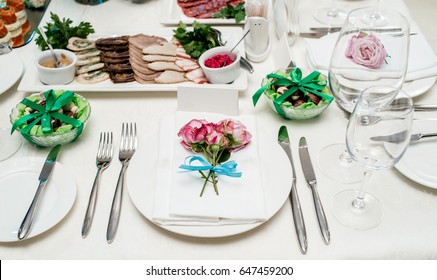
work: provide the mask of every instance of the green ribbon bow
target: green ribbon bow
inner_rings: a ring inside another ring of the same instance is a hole
[[[275,73],[268,74],[266,78],[276,78],[277,80],[267,84],[259,89],[253,96],[252,99],[255,107],[260,97],[264,91],[274,85],[280,86],[284,86],[289,89],[277,98],[272,101],[276,110],[282,117],[285,117],[285,114],[281,108],[281,104],[290,96],[297,91],[301,91],[306,95],[308,95],[308,92],[312,93],[320,97],[329,101],[333,100],[332,96],[325,94],[321,92],[327,85],[327,81],[324,79],[319,79],[320,74],[318,71],[314,71],[306,77],[302,79],[302,72],[300,68],[294,68],[290,73],[290,78],[279,75]]]
[[[53,132],[51,121],[52,118],[60,120],[62,122],[67,123],[78,129],[78,134],[79,136],[83,129],[83,123],[77,119],[68,116],[58,112],[58,110],[72,101],[74,93],[70,91],[65,91],[64,93],[57,97],[52,89],[44,92],[46,103],[45,107],[25,98],[21,102],[21,103],[35,110],[35,112],[24,116],[14,122],[11,130],[11,134],[20,126],[27,123],[30,120],[35,119],[21,130],[21,135],[31,142],[33,142],[28,134],[37,123],[41,123],[42,131],[44,133],[49,133]]]

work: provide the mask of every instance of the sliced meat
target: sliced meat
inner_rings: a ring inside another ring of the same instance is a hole
[[[77,82],[81,83],[90,84],[101,82],[108,79],[109,78],[109,74],[103,70],[98,70],[94,71],[78,75],[76,78]]]
[[[164,38],[156,36],[150,36],[142,34],[136,34],[138,35],[130,36],[129,40],[129,44],[133,45],[136,48],[140,50],[149,46],[166,42],[168,41]]]
[[[121,73],[130,72],[132,71],[132,67],[130,63],[128,62],[126,63],[122,63],[106,64],[105,62],[105,66],[104,69],[109,72]]]
[[[155,80],[156,83],[163,84],[169,84],[178,83],[186,81],[188,81],[184,74],[180,72],[171,70],[166,70],[157,78]]]
[[[144,74],[135,72],[134,71],[136,80],[141,80],[142,82],[149,81],[154,82],[154,79],[159,77],[163,72],[156,72],[152,74]]]
[[[106,57],[111,58],[129,58],[129,51],[119,51],[121,52],[113,51],[106,51],[102,54]]]
[[[108,57],[104,55],[101,55],[100,57],[101,61],[102,61],[107,64],[109,64],[124,63],[129,62],[129,57],[116,58]]]
[[[183,72],[184,70],[178,66],[173,62],[171,62],[157,61],[159,62],[155,62],[149,63],[147,67],[152,70],[156,71],[173,70]]]
[[[82,51],[76,52],[77,59],[86,59],[84,58],[92,57],[100,55],[101,51],[95,48],[93,48],[91,49],[84,50]]]
[[[76,70],[76,74],[81,74],[89,72],[96,70],[101,69],[104,67],[104,63],[100,62],[99,63],[91,64],[77,67]]]
[[[200,67],[198,63],[197,62],[190,59],[177,59],[174,63],[185,71],[187,72],[198,68]]]
[[[140,78],[142,77],[140,77],[135,74],[134,77],[136,81],[142,84],[155,84],[155,83],[154,79],[150,80],[144,80]]]
[[[141,58],[145,61],[148,62],[163,61],[167,61],[172,62],[176,61],[176,57],[175,56],[157,55],[145,55]]]
[[[160,45],[153,45],[142,49],[142,52],[145,54],[168,55],[169,56],[176,56],[177,52],[176,53],[177,47],[177,46],[171,43],[167,43],[169,42],[165,43],[161,43]]]
[[[85,65],[94,64],[100,62],[100,56],[93,56],[91,57],[84,58],[82,59],[78,59],[76,63],[76,66],[81,66]]]
[[[185,76],[188,79],[193,82],[197,84],[201,84],[208,83],[208,82],[201,68],[198,68],[196,69],[186,73]]]
[[[112,72],[108,75],[110,75],[110,79],[115,83],[123,83],[135,81],[134,73],[133,72],[125,73],[116,73]]]
[[[67,47],[69,49],[73,51],[81,51],[96,48],[95,41],[90,39],[86,39],[77,37],[71,37],[68,42]]]
[[[128,45],[128,42],[129,36],[118,36],[120,37],[115,37],[103,38],[97,39],[95,43],[97,47],[104,46],[124,46]]]

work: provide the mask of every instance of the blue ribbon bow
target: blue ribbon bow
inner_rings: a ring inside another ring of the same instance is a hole
[[[180,165],[179,168],[187,171],[184,172],[199,171],[206,171],[210,170],[215,172],[216,174],[223,175],[231,177],[242,177],[242,172],[236,172],[237,163],[234,161],[229,161],[218,166],[214,166],[200,156],[188,156],[185,160],[185,164]],[[201,163],[196,165],[192,165],[195,162]]]

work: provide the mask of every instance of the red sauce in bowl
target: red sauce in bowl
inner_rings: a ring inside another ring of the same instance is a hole
[[[229,65],[233,63],[236,60],[234,60],[227,54],[217,54],[205,60],[205,66],[206,66],[210,68],[221,68]]]

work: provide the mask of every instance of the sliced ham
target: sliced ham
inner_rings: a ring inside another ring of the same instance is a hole
[[[174,63],[185,71],[187,72],[198,68],[200,67],[198,63],[197,62],[190,59],[177,59]]]
[[[176,56],[157,55],[145,55],[141,58],[145,61],[148,62],[163,61],[167,61],[172,62],[176,61]]]
[[[173,62],[158,61],[156,62],[149,63],[147,67],[152,70],[156,71],[173,70],[183,72],[184,70],[178,66]]]
[[[136,48],[140,50],[147,47],[153,45],[155,45],[166,42],[168,41],[164,38],[156,36],[150,36],[142,34],[136,34],[138,35],[130,36],[129,39],[129,44],[133,45]]]
[[[154,81],[159,84],[167,84],[178,83],[182,82],[187,81],[187,79],[183,73],[176,71],[170,70],[166,70],[157,78]]]
[[[185,76],[188,79],[193,82],[197,84],[201,84],[208,83],[208,82],[201,68],[198,68],[196,69],[186,73]]]
[[[170,56],[176,56],[176,54],[177,46],[171,43],[165,42],[167,43],[162,43],[158,45],[153,45],[142,49],[142,52],[145,54],[167,55]]]

